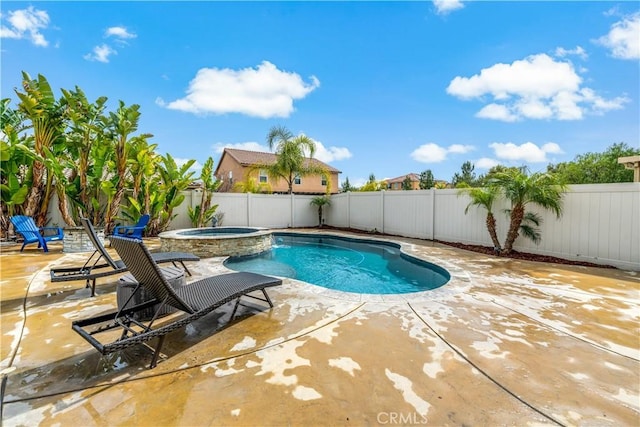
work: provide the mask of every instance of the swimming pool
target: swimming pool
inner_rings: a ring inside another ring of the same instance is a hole
[[[400,251],[400,245],[389,242],[375,241],[328,235],[308,235],[292,233],[273,233],[272,249],[257,255],[229,258],[224,263],[230,270],[247,271],[296,279],[338,291],[372,294],[397,294],[426,291],[440,287],[449,281],[450,275],[443,267],[406,255]]]

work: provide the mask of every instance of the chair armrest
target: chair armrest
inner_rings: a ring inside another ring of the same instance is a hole
[[[63,236],[63,231],[61,227],[39,227],[40,232],[43,236],[48,235],[52,235]],[[55,232],[51,232],[51,230],[55,230]]]
[[[115,235],[122,234],[132,234],[137,231],[143,232],[142,231],[147,227],[145,226],[141,227],[131,226],[116,226],[113,231],[114,236]]]

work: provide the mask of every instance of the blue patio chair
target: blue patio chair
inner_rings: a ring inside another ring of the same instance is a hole
[[[47,242],[54,241],[62,241],[64,236],[62,228],[58,227],[37,227],[32,217],[22,215],[18,215],[10,218],[16,232],[22,235],[24,239],[23,245],[20,250],[22,252],[27,244],[38,243],[38,248],[42,247],[44,252],[48,252]]]
[[[136,225],[132,226],[117,226],[114,228],[113,235],[122,237],[137,238],[142,239],[142,234],[148,223],[151,217],[147,214],[141,216]]]

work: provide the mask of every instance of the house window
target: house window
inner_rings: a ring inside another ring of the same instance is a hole
[[[299,175],[296,175],[294,179],[294,184],[300,185],[301,183],[301,179]]]
[[[259,173],[259,182],[262,183],[267,183],[268,181],[268,177],[265,170],[260,170]]]
[[[326,186],[327,184],[327,180],[325,176],[322,176],[321,179],[321,184],[322,186]]]

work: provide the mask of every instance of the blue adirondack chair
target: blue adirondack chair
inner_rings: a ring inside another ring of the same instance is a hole
[[[148,223],[151,217],[147,214],[143,214],[139,219],[136,225],[132,226],[117,226],[114,228],[113,235],[118,236],[132,238],[137,238],[142,239],[142,234]]]
[[[32,217],[22,215],[18,215],[10,218],[16,232],[22,235],[24,239],[24,241],[20,251],[22,252],[27,244],[38,243],[38,248],[42,247],[44,252],[48,252],[47,242],[54,241],[59,241],[63,240],[64,234],[62,228],[58,227],[37,227]]]

